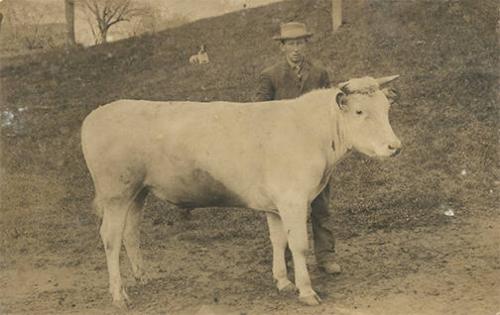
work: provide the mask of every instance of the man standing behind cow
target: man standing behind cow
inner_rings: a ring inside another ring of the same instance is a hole
[[[304,23],[291,22],[281,25],[281,34],[272,38],[280,42],[280,48],[284,58],[274,65],[264,70],[260,76],[258,89],[254,101],[267,101],[296,98],[303,94],[315,89],[331,87],[328,72],[324,68],[314,64],[306,58],[306,51],[308,40],[313,34],[308,32]],[[340,273],[341,268],[335,261],[335,240],[332,232],[323,224],[328,221],[329,215],[330,185],[328,184],[311,205],[312,209],[311,216],[314,244],[314,250],[320,270],[330,274]]]

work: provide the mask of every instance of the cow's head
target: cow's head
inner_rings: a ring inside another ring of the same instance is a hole
[[[389,121],[389,111],[391,103],[388,98],[390,90],[386,89],[380,89],[381,86],[397,78],[398,75],[376,79],[369,77],[356,79],[352,79],[339,85],[341,92],[336,95],[336,102],[341,110],[342,118],[342,122],[345,140],[349,146],[360,152],[369,156],[380,156],[384,157],[397,155],[401,149],[401,142],[393,131]]]

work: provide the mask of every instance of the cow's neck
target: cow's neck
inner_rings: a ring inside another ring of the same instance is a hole
[[[311,118],[311,128],[318,128],[316,134],[320,134],[325,138],[323,142],[329,147],[325,149],[333,151],[333,163],[337,162],[340,159],[350,150],[350,146],[345,135],[345,129],[344,122],[341,110],[336,106],[335,99],[336,92],[334,87],[330,89],[316,90],[302,96],[305,102],[300,102],[305,105],[309,114],[306,116]]]
[[[345,135],[345,128],[344,124],[345,124],[341,111],[337,108],[333,107],[331,112],[331,122],[330,133],[331,137],[332,149],[334,156],[334,162],[338,162],[338,160],[342,159],[351,149],[350,145],[347,141],[347,137]]]

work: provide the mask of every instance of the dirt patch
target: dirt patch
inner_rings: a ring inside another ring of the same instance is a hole
[[[500,234],[500,215],[492,217],[472,218],[468,219],[452,218],[442,227],[424,227],[386,232],[380,231],[342,240],[338,243],[338,258],[345,271],[339,276],[326,276],[312,267],[313,283],[325,303],[317,307],[305,307],[299,304],[295,296],[284,296],[277,293],[272,283],[270,246],[265,233],[257,239],[232,237],[228,239],[214,238],[211,243],[202,242],[203,234],[183,241],[184,230],[194,223],[189,220],[181,222],[177,228],[161,226],[166,231],[160,240],[152,222],[146,222],[145,230],[147,241],[145,252],[152,278],[151,282],[142,286],[135,283],[131,276],[130,267],[123,255],[122,272],[133,302],[129,314],[195,314],[201,308],[224,314],[341,314],[349,315],[404,314],[434,315],[443,314],[494,314],[500,310]],[[11,314],[109,314],[117,312],[111,306],[107,285],[107,274],[103,249],[96,246],[88,254],[69,257],[56,253],[47,252],[34,257],[20,254],[10,258],[18,262],[1,270],[0,302],[2,313]],[[76,260],[76,265],[64,264]]]

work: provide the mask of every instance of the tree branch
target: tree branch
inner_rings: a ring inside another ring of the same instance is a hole
[[[91,13],[98,27],[103,41],[106,42],[106,34],[110,27],[120,22],[129,21],[133,18],[146,14],[146,10],[133,4],[132,0],[76,0],[80,2],[80,8]]]

